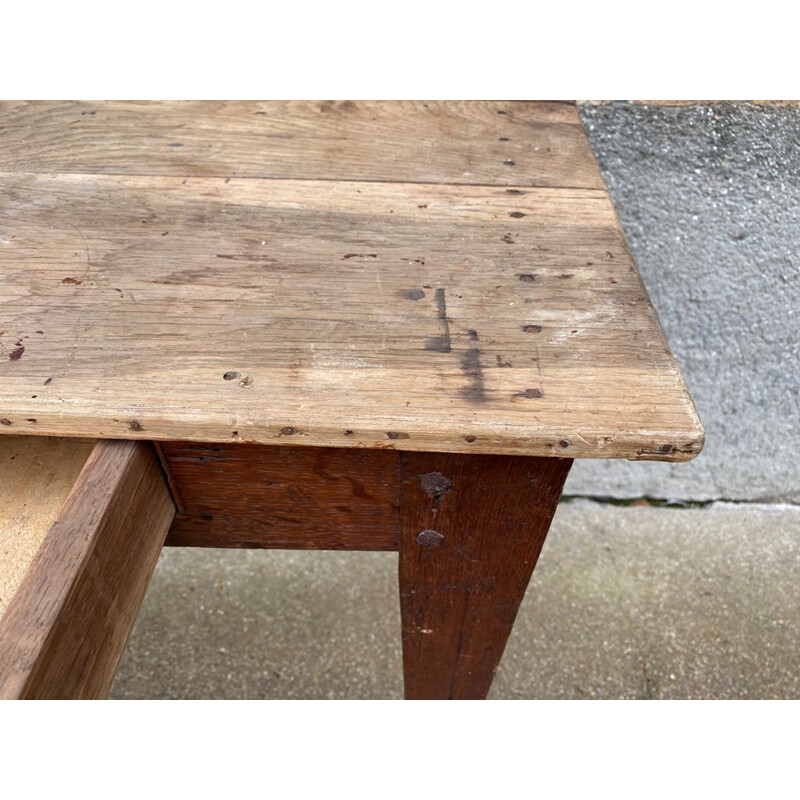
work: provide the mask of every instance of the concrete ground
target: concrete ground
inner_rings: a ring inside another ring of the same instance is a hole
[[[795,457],[800,436],[800,223],[800,108],[742,103],[674,107],[621,104],[581,107],[581,116],[635,258],[706,429],[706,447],[690,464],[588,460],[575,463],[566,490],[572,494],[800,503],[800,461]]]
[[[491,698],[800,698],[800,507],[719,503],[703,508],[622,507],[585,500],[561,504],[497,675]],[[399,698],[402,694],[399,610],[395,554],[169,549],[162,556],[112,690],[113,698]]]

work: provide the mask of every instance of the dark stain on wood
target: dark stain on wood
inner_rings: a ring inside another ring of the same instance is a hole
[[[460,393],[463,398],[471,402],[480,403],[486,402],[486,396],[483,371],[480,356],[480,350],[477,348],[471,348],[460,353],[460,361],[462,372],[469,379],[470,383],[460,389]]]
[[[437,317],[440,327],[440,334],[429,338],[424,346],[426,350],[434,351],[444,353],[450,353],[452,348],[451,343],[449,324],[447,313],[445,291],[443,288],[437,288],[434,295],[435,299],[437,313]]]
[[[425,350],[443,353],[447,353],[451,352],[451,343],[448,337],[440,336],[429,337],[425,345]]]

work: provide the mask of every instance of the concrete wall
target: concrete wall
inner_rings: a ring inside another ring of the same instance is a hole
[[[576,462],[565,492],[577,494],[710,500],[717,499],[800,503],[800,108],[738,104],[681,107],[615,105],[581,106],[581,115],[615,203],[633,253],[707,430],[705,451],[691,463],[674,465],[617,461]]]

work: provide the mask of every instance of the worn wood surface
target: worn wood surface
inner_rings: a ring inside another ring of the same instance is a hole
[[[572,105],[499,103],[318,105],[176,104],[8,104],[0,106],[0,410],[7,423],[0,431],[100,437],[540,455],[688,460],[702,447],[702,428],[633,262]]]
[[[392,451],[321,448],[291,448],[259,445],[184,443],[164,443],[161,448],[184,513],[176,516],[166,544],[180,546],[357,550],[396,550],[398,546],[398,516],[399,497],[397,453]]]
[[[572,461],[564,459],[401,453],[401,535],[399,564],[405,691],[408,699],[483,699],[487,694],[546,535]]]
[[[0,698],[97,698],[106,694],[136,616],[175,510],[152,447],[144,442],[101,442],[95,447],[0,620]]]
[[[0,438],[0,618],[4,612],[57,516],[95,443],[90,440],[37,437],[7,436]]]
[[[4,102],[0,138],[0,171],[265,178],[513,185],[603,189],[603,183],[573,104],[521,102],[298,102]]]

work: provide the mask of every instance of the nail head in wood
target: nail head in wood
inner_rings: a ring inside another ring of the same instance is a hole
[[[417,534],[416,540],[419,545],[426,547],[436,547],[440,546],[444,539],[444,536],[440,533],[434,530],[426,529]]]
[[[420,475],[419,480],[420,486],[425,493],[438,498],[452,489],[452,484],[449,479],[439,472],[434,471]]]

